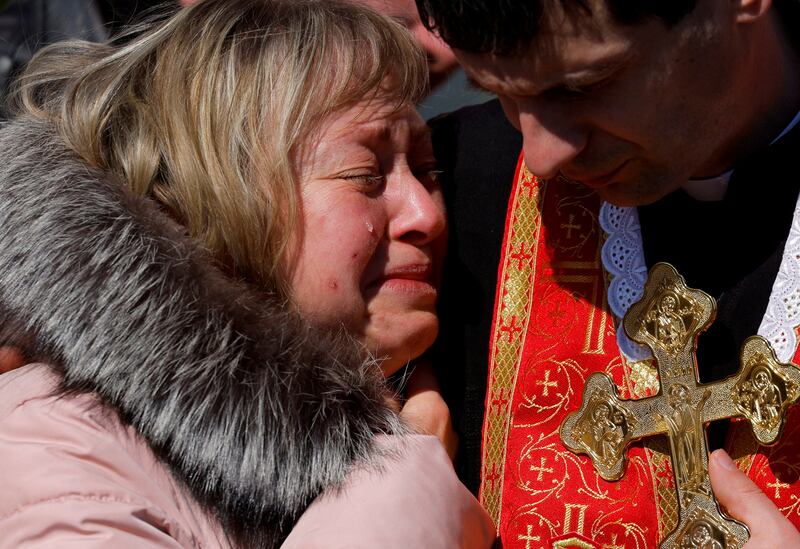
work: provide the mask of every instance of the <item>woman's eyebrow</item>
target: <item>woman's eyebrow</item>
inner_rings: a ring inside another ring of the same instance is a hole
[[[354,136],[358,139],[370,140],[373,139],[380,141],[386,141],[391,138],[392,128],[388,122],[382,121],[362,123],[356,123],[345,128],[341,133]]]

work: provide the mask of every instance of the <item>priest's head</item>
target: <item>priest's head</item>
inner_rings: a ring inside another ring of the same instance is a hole
[[[693,178],[713,177],[729,171],[738,159],[776,138],[800,108],[800,82],[797,55],[776,7],[768,0],[458,0],[417,0],[422,19],[450,44],[474,84],[497,94],[509,119],[523,133],[525,161],[533,173],[546,179],[560,174],[592,188],[609,201],[623,206],[652,203]],[[797,2],[784,0],[783,10]]]

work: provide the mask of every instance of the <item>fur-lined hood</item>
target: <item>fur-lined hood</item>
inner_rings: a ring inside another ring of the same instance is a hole
[[[379,370],[352,342],[310,329],[271,296],[223,276],[200,246],[149,200],[135,196],[109,174],[89,167],[70,151],[48,123],[24,117],[0,129],[0,302],[6,342],[35,341],[34,352],[47,358],[63,376],[64,392],[94,392],[136,430],[200,503],[218,518],[224,530],[243,546],[277,546],[311,500],[325,488],[337,485],[354,462],[369,461],[375,432],[400,432],[403,427],[383,402],[384,388]]]

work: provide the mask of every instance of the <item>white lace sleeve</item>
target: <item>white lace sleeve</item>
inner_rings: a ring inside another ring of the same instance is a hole
[[[609,306],[616,319],[617,331],[617,340],[621,351],[628,358],[635,361],[652,357],[649,349],[632,341],[625,333],[621,325],[621,320],[631,305],[642,297],[647,274],[637,210],[633,207],[621,207],[604,202],[601,207],[599,221],[602,228],[607,234],[607,239],[602,249],[601,256],[603,265],[610,276],[608,296]]]
[[[786,243],[781,264],[772,291],[765,315],[757,333],[769,341],[775,350],[778,357],[783,363],[791,360],[795,352],[797,341],[795,329],[800,323],[800,201],[796,207],[792,224]]]

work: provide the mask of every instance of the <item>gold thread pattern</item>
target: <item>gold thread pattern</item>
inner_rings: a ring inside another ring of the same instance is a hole
[[[529,317],[530,297],[534,281],[534,267],[538,250],[539,232],[541,225],[540,206],[544,191],[543,186],[525,166],[521,164],[513,198],[513,227],[507,240],[504,254],[506,258],[501,276],[502,289],[497,301],[496,321],[493,334],[488,394],[492,397],[487,407],[484,431],[480,499],[495,524],[499,526],[506,455],[505,446],[511,415],[508,403],[512,396]]]
[[[599,257],[601,237],[597,220],[598,198],[580,186],[556,180],[540,185],[534,241],[513,242],[520,228],[519,201],[512,199],[499,283],[492,348],[484,434],[481,500],[497,523],[501,539],[508,548],[564,546],[569,541],[604,540],[606,547],[646,548],[657,538],[657,513],[652,495],[651,466],[643,449],[631,453],[629,471],[635,471],[624,485],[609,485],[579,458],[566,450],[558,440],[558,426],[591,372],[605,372],[625,385],[627,396],[635,392],[630,369],[617,350],[613,321],[607,310],[605,280]],[[521,281],[526,290],[525,318],[509,314],[508,291],[518,291]],[[495,351],[499,345],[517,341],[519,347],[513,361],[499,362]],[[570,504],[583,506],[584,521],[579,515],[556,517],[557,509],[566,511],[564,497],[575,498]],[[632,521],[631,510],[639,507],[652,518],[650,525]],[[511,384],[497,383],[501,367],[511,368]],[[488,431],[499,414],[508,421],[492,435]],[[508,274],[522,270],[531,267],[525,280],[513,280]],[[494,510],[488,490],[495,491]],[[518,177],[517,185],[526,186],[524,177]],[[527,193],[535,189],[528,180]],[[545,221],[543,209],[550,213]]]

